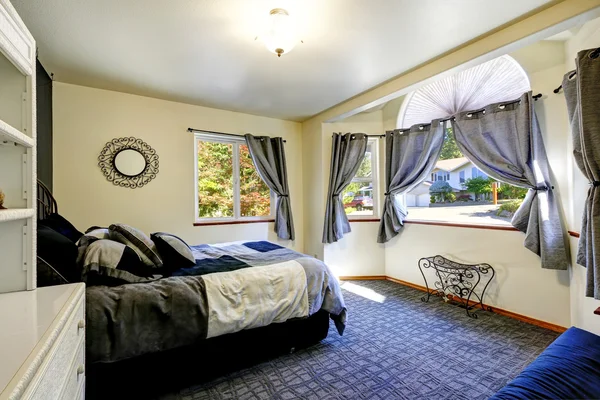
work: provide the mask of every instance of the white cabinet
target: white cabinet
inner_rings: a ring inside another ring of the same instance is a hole
[[[85,287],[83,283],[46,287],[30,291],[0,294],[0,320],[4,326],[0,332],[0,396],[0,400],[71,400],[83,398],[85,382]]]
[[[36,158],[35,57],[35,41],[8,0],[0,0],[0,188],[5,194],[4,206],[8,210],[0,210],[0,293],[36,289],[36,253],[35,249],[36,219],[36,167],[35,162]]]

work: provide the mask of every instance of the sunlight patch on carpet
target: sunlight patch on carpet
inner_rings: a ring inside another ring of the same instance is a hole
[[[348,282],[342,282],[340,286],[344,289],[350,292],[365,298],[379,303],[384,303],[386,297],[378,293],[373,290],[363,286],[356,284]]]

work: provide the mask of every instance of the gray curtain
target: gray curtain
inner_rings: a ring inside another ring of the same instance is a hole
[[[577,257],[577,263],[587,268],[587,275],[586,296],[600,299],[600,178],[600,61],[598,48],[579,52],[576,61],[576,78],[568,79],[572,72],[565,75],[563,85],[572,132],[573,152],[576,164],[590,183],[583,214]]]
[[[444,140],[444,123],[434,119],[431,124],[423,125],[415,125],[408,130],[398,130],[386,132],[386,156],[385,160],[386,190],[383,210],[377,239],[379,243],[385,243],[398,234],[408,213],[396,196],[411,190],[425,179],[433,169],[440,155]]]
[[[359,168],[362,161],[365,155],[368,143],[368,135],[361,133],[348,133],[344,135],[340,133],[333,133],[330,170],[329,187],[326,205],[322,243],[329,243],[337,242],[347,233],[351,231],[350,225],[344,209],[341,197],[342,192],[351,182]]]
[[[285,154],[284,143],[281,137],[272,138],[264,136],[262,137],[256,137],[247,133],[245,137],[251,157],[259,175],[271,190],[276,193],[277,197],[275,223],[275,231],[280,239],[295,240],[294,226],[289,191],[286,159]]]
[[[532,94],[528,92],[514,102],[496,103],[474,112],[465,112],[458,114],[452,123],[457,144],[464,155],[479,168],[493,178],[513,185],[530,189],[521,206],[516,212],[511,222],[513,226],[526,234],[524,246],[541,257],[543,268],[554,269],[567,269],[569,262],[568,242],[559,202],[554,192],[550,179],[550,170],[540,130],[534,109]]]

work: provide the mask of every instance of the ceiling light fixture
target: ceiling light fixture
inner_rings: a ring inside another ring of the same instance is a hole
[[[295,46],[298,42],[295,22],[293,18],[289,15],[288,11],[282,8],[275,8],[270,11],[268,27],[262,39],[267,49],[271,52],[275,53],[279,58],[283,54],[289,53]]]

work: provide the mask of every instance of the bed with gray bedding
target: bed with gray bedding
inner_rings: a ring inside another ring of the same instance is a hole
[[[152,353],[160,352],[194,344],[206,339],[311,316],[321,310],[328,312],[341,336],[346,325],[346,310],[339,283],[325,264],[319,260],[269,242],[259,241],[192,246],[196,262],[195,266],[177,270],[172,276],[149,282],[127,284],[114,287],[96,286],[87,288],[87,362],[114,362]]]

